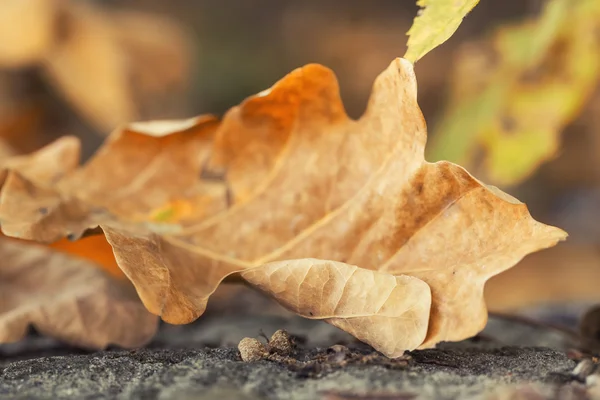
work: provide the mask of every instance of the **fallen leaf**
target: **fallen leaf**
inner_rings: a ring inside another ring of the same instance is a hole
[[[78,234],[99,223],[114,250],[117,263],[134,285],[147,308],[170,323],[189,323],[204,312],[208,298],[226,276],[239,273],[303,315],[321,306],[300,306],[293,301],[326,298],[330,310],[336,303],[333,297],[342,288],[357,294],[366,283],[341,274],[331,295],[321,291],[327,281],[312,289],[312,273],[330,274],[333,267],[384,282],[394,282],[412,293],[419,288],[424,292],[400,301],[395,292],[393,304],[415,304],[415,310],[428,309],[430,291],[431,303],[425,335],[422,311],[407,311],[418,329],[396,332],[386,324],[401,320],[396,314],[381,324],[364,324],[359,316],[378,319],[375,309],[354,298],[342,315],[325,313],[317,316],[346,329],[391,356],[416,346],[429,347],[443,340],[460,340],[480,332],[488,318],[482,295],[486,280],[514,265],[527,254],[553,245],[567,235],[563,231],[534,221],[523,204],[497,189],[481,183],[460,167],[447,162],[430,164],[423,160],[427,129],[416,101],[416,82],[410,61],[397,59],[376,80],[367,110],[359,120],[351,120],[345,113],[334,74],[321,65],[309,65],[291,73],[274,86],[231,110],[220,123],[207,117],[183,121],[131,125],[114,133],[91,161],[53,181],[10,171],[2,190],[0,213],[5,234],[37,240],[55,240],[61,235]],[[270,270],[291,274],[287,284],[292,293],[281,292],[267,276]],[[42,219],[34,212],[41,209],[48,211]],[[312,259],[296,261],[292,269],[285,260]],[[320,265],[311,271],[306,265]]]
[[[79,248],[69,248],[59,242],[53,246],[68,254],[62,254],[44,247],[0,237],[0,254],[4,260],[0,268],[0,343],[20,340],[25,334],[29,325],[35,326],[38,331],[78,346],[93,348],[103,348],[112,343],[125,347],[136,347],[147,343],[153,336],[157,327],[157,319],[143,308],[133,288],[125,280],[117,281],[100,270],[112,272],[115,277],[123,275],[118,268],[108,244],[102,235],[91,238],[95,253],[86,253],[86,258],[102,262],[101,265],[78,258],[89,243],[85,241],[78,242]],[[78,164],[79,141],[72,137],[64,137],[47,147],[30,155],[11,157],[3,160],[0,173],[0,185],[4,185],[11,172],[17,171],[25,177],[51,182],[56,181]],[[37,214],[44,215],[49,212],[37,210]]]
[[[479,0],[418,0],[417,5],[421,8],[410,29],[406,35],[409,35],[408,48],[404,58],[414,63],[436,47],[448,40],[458,28],[464,18],[479,2]]]
[[[567,0],[554,0],[548,2],[542,14],[538,19],[500,28],[489,40],[465,45],[456,60],[450,95],[443,115],[434,132],[434,140],[429,150],[429,157],[435,160],[444,159],[459,163],[496,184],[509,185],[523,181],[542,163],[553,157],[559,147],[559,135],[568,123],[574,120],[591,96],[600,76],[600,40],[597,34],[600,18],[600,8],[595,0],[583,0],[575,2]]]
[[[113,344],[128,348],[141,346],[152,340],[158,325],[158,319],[147,311],[139,301],[133,288],[127,282],[114,280],[89,262],[62,254],[41,246],[21,243],[3,237],[0,241],[0,252],[3,261],[0,267],[0,343],[19,341],[26,335],[28,326],[33,326],[39,332],[80,347],[101,349]]]
[[[66,137],[29,156],[9,161],[7,176],[0,196],[2,227],[4,233],[11,236],[51,243],[68,236],[74,239],[81,237],[87,229],[98,225],[98,221],[121,216],[128,218],[134,223],[142,221],[149,225],[171,227],[165,220],[165,207],[171,207],[171,217],[192,217],[195,213],[216,212],[222,208],[220,204],[225,202],[226,193],[224,186],[207,184],[204,193],[193,187],[200,174],[202,160],[201,151],[209,149],[211,136],[216,124],[213,117],[201,117],[175,123],[132,124],[127,128],[116,132],[96,155],[83,169],[76,170],[80,152],[78,140],[71,137]],[[181,196],[187,192],[195,202],[194,206],[177,207],[178,203],[173,201],[174,194]],[[130,195],[139,190],[146,191],[145,195],[133,199]],[[203,195],[209,199],[214,208],[203,202]],[[114,215],[110,217],[107,212],[108,207]],[[223,200],[219,203],[213,200],[218,197]],[[105,166],[112,165],[109,172]],[[111,177],[105,178],[107,171]]]
[[[57,207],[68,213],[77,212],[74,208],[61,204],[60,199],[55,199],[53,191],[45,190],[37,190],[28,182],[56,182],[79,163],[80,144],[77,138],[67,136],[60,139],[36,152],[29,155],[11,157],[0,164],[0,186],[12,192],[16,195],[7,197],[0,193],[0,205],[13,216],[9,218],[1,218],[3,232],[9,236],[8,231],[18,232],[11,236],[27,239],[34,234],[26,231],[33,229],[37,238],[41,241],[50,242],[64,236],[62,228],[57,232],[52,225],[47,223],[46,216],[52,218],[56,213],[50,211]],[[21,190],[27,191],[31,189],[35,191],[34,195],[42,205],[38,208],[34,205],[32,209],[27,208],[26,203],[20,204],[21,198],[17,193]],[[11,225],[11,219],[18,221]],[[16,186],[20,189],[9,189]]]
[[[406,349],[413,349],[419,347],[426,337],[431,304],[431,295],[428,285],[419,279],[408,276],[398,276],[360,268],[337,262],[311,259],[275,262],[241,273],[244,279],[259,289],[272,296],[286,308],[304,317],[312,319],[321,319],[351,334],[363,342],[371,344],[388,357],[394,358],[402,355]]]

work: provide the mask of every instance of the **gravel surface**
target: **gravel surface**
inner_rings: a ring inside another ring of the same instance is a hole
[[[597,375],[576,377],[572,373],[579,361],[567,356],[567,350],[576,345],[569,333],[523,321],[492,318],[484,332],[476,338],[459,343],[442,344],[435,349],[412,352],[402,359],[391,361],[344,333],[324,323],[303,319],[278,310],[265,315],[213,313],[188,326],[162,326],[154,342],[148,348],[131,351],[113,349],[97,352],[85,352],[34,334],[21,343],[0,346],[0,399],[323,399],[327,400],[350,399],[536,399],[600,399],[600,366],[594,365]],[[278,329],[285,329],[297,338],[298,349],[290,355],[273,354],[262,361],[243,362],[236,347],[242,337],[269,336]]]

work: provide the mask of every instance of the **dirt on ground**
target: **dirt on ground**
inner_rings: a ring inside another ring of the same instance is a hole
[[[567,327],[577,320],[577,311],[553,307],[534,311],[535,318],[493,316],[482,335],[462,342],[442,344],[435,349],[413,351],[396,360],[388,359],[339,330],[325,323],[305,319],[277,310],[264,314],[230,314],[219,312],[210,314],[191,325],[179,326],[162,325],[158,335],[147,348],[127,351],[119,349],[91,352],[72,348],[34,333],[24,342],[0,346],[0,399],[318,399],[332,400],[347,399],[600,399],[600,368],[597,358],[580,351],[573,331]],[[555,328],[557,321],[568,328]],[[240,352],[237,348],[243,338]]]

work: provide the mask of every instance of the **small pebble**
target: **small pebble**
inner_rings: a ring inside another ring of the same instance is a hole
[[[280,355],[290,355],[293,351],[295,346],[292,338],[286,330],[280,329],[275,332],[271,337],[269,341],[268,345],[270,352],[276,353]]]
[[[246,362],[260,361],[266,357],[268,353],[264,345],[258,340],[254,338],[243,338],[238,345],[238,349],[240,353],[242,360]]]
[[[571,375],[581,381],[585,381],[588,376],[594,372],[595,367],[596,367],[591,359],[586,358],[580,361],[576,366],[571,373]]]
[[[329,361],[335,363],[339,363],[343,362],[346,358],[347,354],[349,353],[349,349],[345,346],[341,345],[333,345],[327,349],[327,353],[329,354],[329,358],[328,356]]]
[[[600,388],[600,373],[595,373],[590,375],[586,378],[585,382],[588,387],[596,387]]]
[[[337,344],[328,348],[327,351],[329,353],[347,353],[349,350],[346,346]]]

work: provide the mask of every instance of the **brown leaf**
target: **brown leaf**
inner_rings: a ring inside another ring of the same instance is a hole
[[[190,58],[189,54],[191,48],[186,33],[168,19],[132,12],[111,12],[91,3],[76,1],[63,1],[55,4],[55,13],[60,14],[60,35],[55,35],[43,58],[43,70],[59,92],[86,118],[102,132],[109,132],[122,124],[141,118],[165,117],[181,111],[172,110],[182,102],[174,101],[185,89],[189,74]]]
[[[272,296],[288,309],[306,318],[321,319],[353,335],[363,342],[371,344],[388,357],[399,357],[408,349],[415,349],[423,342],[427,333],[431,302],[431,295],[428,285],[421,280],[408,276],[395,276],[388,274],[364,269],[337,262],[312,259],[297,260],[276,262],[243,272],[242,277],[256,287]]]
[[[3,161],[0,173],[0,182],[3,190],[0,194],[0,202],[7,216],[0,216],[3,232],[8,235],[26,239],[33,236],[42,241],[50,242],[64,236],[62,225],[57,231],[52,224],[52,218],[60,213],[56,209],[69,213],[75,212],[74,208],[70,208],[68,202],[62,204],[60,199],[55,197],[55,191],[47,188],[35,186],[34,182],[57,182],[66,174],[78,165],[80,149],[79,141],[73,137],[66,136],[38,151],[29,155],[13,157]],[[36,202],[32,204],[27,201],[30,197],[36,197]]]
[[[334,74],[320,65],[309,65],[291,73],[271,88],[231,110],[220,124],[202,122],[155,137],[148,133],[163,126],[156,124],[117,132],[90,162],[57,182],[32,182],[13,172],[9,178],[19,179],[21,186],[4,184],[3,198],[18,198],[21,209],[41,209],[49,200],[36,194],[38,190],[54,192],[53,205],[45,219],[48,227],[36,220],[17,218],[8,225],[11,236],[25,231],[31,239],[49,239],[44,230],[80,233],[94,224],[100,224],[114,249],[118,264],[132,281],[147,308],[172,324],[190,322],[203,313],[209,296],[227,275],[238,272],[258,274],[262,265],[283,260],[311,258],[337,261],[388,274],[414,277],[426,282],[432,295],[427,335],[421,346],[427,347],[444,340],[460,340],[478,333],[488,318],[482,296],[486,280],[514,265],[526,254],[550,246],[565,237],[564,231],[534,221],[522,203],[493,187],[484,186],[459,166],[446,162],[426,163],[423,156],[426,137],[425,123],[416,101],[416,83],[410,62],[398,59],[377,78],[366,113],[358,120],[351,120],[345,113]],[[337,318],[338,323],[378,348],[393,352],[414,347],[422,338],[420,334],[396,336],[383,325],[372,324],[359,330],[351,325],[351,318]],[[291,294],[274,291],[273,284],[262,287],[285,302]],[[0,203],[0,217],[10,220],[11,212]],[[67,203],[83,213],[60,212]],[[214,130],[213,148],[206,142]]]
[[[7,67],[17,67],[26,66],[41,61],[53,43],[57,16],[57,0],[3,0],[0,6],[0,43],[0,65]]]
[[[64,138],[29,156],[7,161],[9,171],[0,198],[2,205],[0,213],[3,232],[10,236],[46,242],[53,242],[65,236],[80,237],[86,229],[97,226],[99,221],[116,218],[120,215],[133,222],[168,222],[170,218],[192,217],[220,210],[225,202],[225,186],[217,184],[208,184],[200,188],[193,187],[200,175],[202,152],[208,150],[212,133],[216,125],[213,117],[200,117],[176,123],[132,124],[112,135],[101,150],[83,168],[76,170],[79,156],[79,143],[73,138]],[[189,194],[196,204],[192,205],[187,203],[178,208],[177,196]],[[130,196],[138,190],[147,192],[144,196]]]
[[[89,262],[58,253],[43,247],[25,244],[4,238],[0,240],[0,252],[3,261],[0,267],[0,343],[18,341],[24,337],[30,324],[40,332],[78,346],[90,348],[104,348],[111,343],[124,347],[137,347],[146,344],[156,332],[158,319],[146,311],[133,290],[128,283],[115,281]]]
[[[136,118],[136,108],[128,92],[128,78],[125,72],[125,66],[120,46],[111,28],[109,17],[91,4],[84,2],[63,2],[61,9],[63,28],[63,34],[54,45],[51,52],[46,55],[44,63],[45,70],[51,81],[73,106],[80,110],[83,115],[94,123],[103,131],[110,131],[121,124]]]
[[[125,67],[122,72],[128,80],[129,94],[137,109],[138,117],[142,119],[155,118],[164,118],[185,115],[185,92],[190,85],[189,78],[192,72],[193,46],[189,33],[172,20],[162,16],[130,11],[122,11],[112,10],[108,16],[117,42],[121,49],[121,56],[124,60]],[[122,122],[130,122],[130,119]]]

